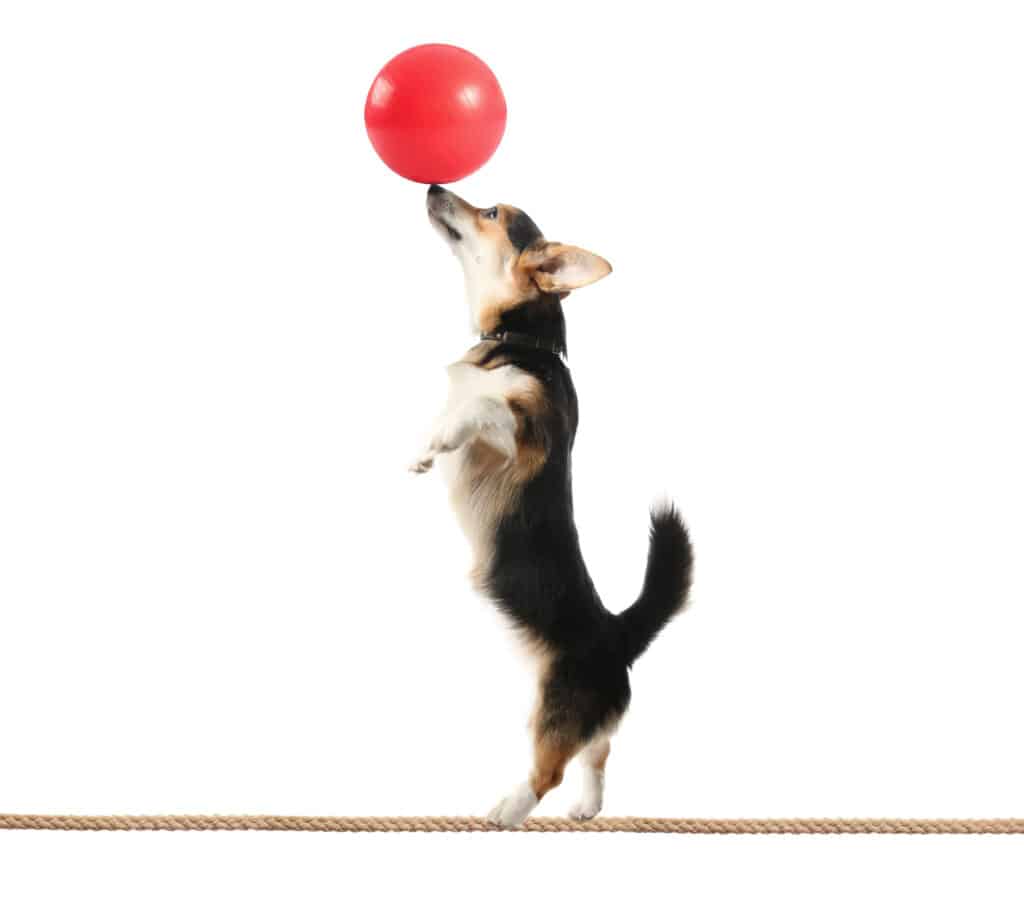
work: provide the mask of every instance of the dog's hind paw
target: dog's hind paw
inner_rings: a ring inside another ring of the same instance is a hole
[[[602,805],[600,798],[592,796],[585,796],[573,805],[568,812],[568,817],[573,820],[580,821],[587,821],[597,816],[601,810]]]

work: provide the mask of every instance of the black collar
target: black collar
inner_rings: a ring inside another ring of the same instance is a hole
[[[488,332],[482,332],[479,337],[480,341],[492,341],[529,347],[544,350],[560,357],[564,356],[564,349],[559,342],[523,333],[503,330]]]

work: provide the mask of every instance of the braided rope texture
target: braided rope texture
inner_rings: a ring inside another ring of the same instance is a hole
[[[565,818],[540,817],[529,819],[518,832],[543,832],[718,834],[722,835],[783,834],[821,835],[836,834],[905,834],[916,835],[955,834],[1024,834],[1024,818],[975,819],[819,818],[727,819],[609,817],[580,822]],[[479,817],[363,817],[232,815],[93,816],[0,814],[0,830],[125,831],[282,831],[382,833],[411,832],[502,832],[501,828]]]

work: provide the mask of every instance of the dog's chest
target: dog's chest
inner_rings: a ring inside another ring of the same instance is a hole
[[[517,488],[514,465],[483,440],[473,438],[454,451],[438,456],[438,467],[448,486],[452,507],[460,524],[479,558],[489,551],[496,522],[507,509]],[[441,432],[458,427],[460,422],[485,414],[497,404],[506,405],[509,397],[531,386],[531,376],[511,364],[490,370],[468,362],[461,361],[449,366],[449,395],[437,429]],[[488,428],[488,421],[475,421],[474,426]]]

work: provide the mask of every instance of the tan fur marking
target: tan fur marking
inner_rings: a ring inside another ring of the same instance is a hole
[[[542,469],[547,459],[547,452],[540,428],[547,401],[541,386],[538,382],[531,389],[519,392],[506,398],[510,408],[517,420],[517,431],[516,435],[517,455],[514,465],[517,480],[521,483],[529,481]]]
[[[519,283],[523,278],[517,271],[515,279],[516,285],[515,293],[509,297],[497,299],[489,299],[482,303],[479,310],[479,319],[481,330],[486,331],[496,330],[499,326],[504,313],[536,298],[537,292],[536,288],[527,277],[524,284]]]
[[[487,359],[494,349],[496,344],[489,341],[481,341],[469,349],[458,362],[472,364],[483,370],[494,370],[510,363],[505,355],[499,353]]]
[[[533,769],[529,780],[531,788],[538,800],[562,782],[565,767],[579,749],[578,744],[566,742],[543,734],[535,740]]]
[[[477,231],[495,243],[501,245],[503,249],[509,252],[513,251],[512,245],[507,236],[507,222],[512,210],[507,206],[501,204],[497,206],[499,216],[495,219],[484,218],[481,213],[485,210],[475,209],[476,215],[474,221]]]
[[[605,768],[607,760],[610,754],[610,740],[604,738],[602,747],[594,753],[590,760],[591,766],[598,771],[603,772]]]
[[[495,330],[500,324],[501,317],[505,312],[525,303],[534,300],[538,297],[537,287],[533,282],[531,269],[522,262],[526,254],[521,254],[517,263],[511,270],[512,282],[509,296],[490,298],[482,303],[479,310],[480,327],[485,331]],[[516,253],[504,230],[504,222],[507,216],[517,211],[500,206],[502,210],[501,223],[502,233],[492,236],[493,240],[501,243],[502,253],[510,260]]]
[[[537,266],[542,264],[546,258],[545,252],[564,246],[555,242],[542,241],[521,253],[512,272],[513,289],[511,296],[489,300],[482,304],[479,312],[482,329],[488,331],[496,329],[500,325],[501,316],[507,311],[527,302],[536,301],[541,293],[537,277]],[[510,245],[510,252],[514,252]]]
[[[495,367],[492,365],[482,365],[482,362],[493,345],[485,342],[480,342],[469,349],[459,361],[459,363],[465,363],[488,369]]]
[[[499,214],[496,219],[485,218],[482,214],[485,210],[473,206],[450,191],[450,195],[470,217],[470,221],[478,234],[489,240],[497,246],[508,256],[516,251],[507,237],[507,223],[510,215],[518,211],[502,204],[497,205]]]
[[[532,733],[537,734],[541,731],[541,718],[543,711],[544,685],[548,680],[554,659],[554,653],[545,642],[528,631],[517,629],[517,633],[521,639],[521,644],[535,663],[538,682],[538,687],[529,720],[528,727]]]

